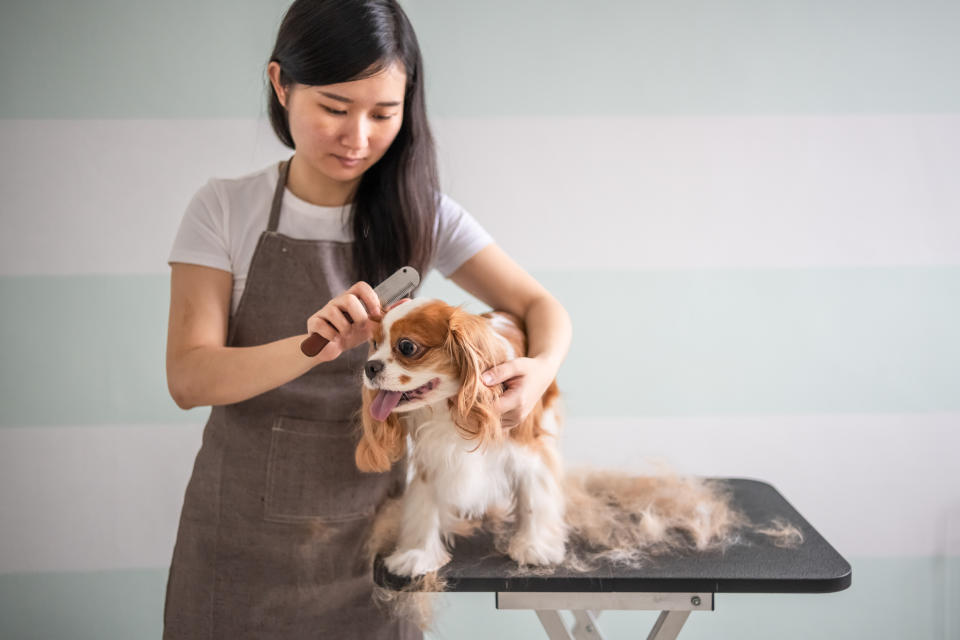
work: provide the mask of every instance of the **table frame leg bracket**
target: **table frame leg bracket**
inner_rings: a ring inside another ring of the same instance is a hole
[[[605,640],[596,619],[607,609],[662,610],[646,640],[675,640],[693,610],[714,610],[714,593],[628,593],[522,592],[496,592],[497,609],[529,609],[535,611],[550,640]],[[571,610],[576,621],[570,630],[560,615],[560,610]]]

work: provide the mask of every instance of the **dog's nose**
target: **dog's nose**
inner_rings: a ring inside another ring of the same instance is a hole
[[[372,380],[384,367],[384,363],[380,360],[369,360],[365,365],[365,372],[368,378]]]

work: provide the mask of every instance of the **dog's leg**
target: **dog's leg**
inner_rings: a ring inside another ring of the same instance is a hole
[[[560,563],[564,559],[567,529],[564,517],[564,495],[556,477],[540,459],[533,459],[516,470],[515,484],[516,516],[518,528],[508,547],[509,556],[520,564],[540,565]]]
[[[434,493],[428,483],[423,482],[419,476],[414,476],[403,497],[403,513],[397,549],[385,561],[386,566],[391,573],[403,576],[415,576],[437,570],[450,560],[450,555],[447,551],[440,534],[440,511]]]

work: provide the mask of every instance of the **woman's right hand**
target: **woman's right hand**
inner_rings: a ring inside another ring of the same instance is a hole
[[[343,293],[331,299],[325,306],[310,317],[307,322],[307,330],[308,334],[317,333],[330,341],[314,358],[324,361],[334,360],[343,353],[371,339],[373,332],[373,323],[382,320],[382,312],[379,299],[369,284],[360,280]]]

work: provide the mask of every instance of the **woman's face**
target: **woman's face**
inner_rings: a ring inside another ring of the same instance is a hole
[[[280,101],[287,108],[291,134],[298,154],[315,170],[338,182],[354,182],[384,155],[399,131],[403,116],[406,74],[402,65],[394,63],[376,75],[354,81],[320,86],[293,84],[286,93],[278,86],[279,64],[271,62],[269,72]]]

